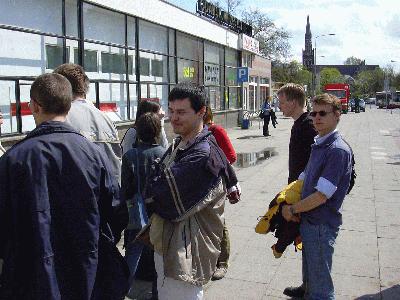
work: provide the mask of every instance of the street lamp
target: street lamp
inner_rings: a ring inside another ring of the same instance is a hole
[[[320,37],[330,36],[334,36],[337,34],[333,33],[327,33],[329,34],[325,34],[317,35],[314,39],[314,73],[313,75],[314,79],[314,97],[316,94],[316,78],[317,72],[316,67],[317,63],[316,59],[317,59],[316,51],[317,47],[316,45],[317,43],[317,39]]]

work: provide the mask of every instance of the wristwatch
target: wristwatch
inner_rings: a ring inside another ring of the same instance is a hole
[[[295,215],[296,213],[293,205],[292,204],[289,208],[290,211],[292,215]]]

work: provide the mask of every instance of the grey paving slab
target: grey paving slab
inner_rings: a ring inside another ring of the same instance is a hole
[[[241,300],[245,299],[254,300],[262,299],[266,289],[266,284],[258,283],[249,281],[230,279],[232,278],[225,278],[225,279],[213,282],[209,285],[205,287],[205,299],[210,300]]]

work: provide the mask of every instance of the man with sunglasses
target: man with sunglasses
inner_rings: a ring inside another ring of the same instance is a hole
[[[287,221],[297,221],[299,213],[301,217],[300,232],[302,237],[303,247],[303,276],[305,280],[307,299],[335,299],[333,282],[331,275],[332,260],[335,242],[342,220],[342,216],[340,210],[345,196],[349,187],[352,169],[352,156],[350,148],[340,135],[336,128],[340,119],[341,109],[341,102],[337,97],[327,94],[322,94],[313,99],[313,109],[310,114],[318,134],[312,147],[310,158],[304,171],[300,174],[299,178],[304,180],[302,195],[302,200],[293,205],[285,205],[282,210],[282,214]]]
[[[302,171],[304,170],[308,162],[311,150],[311,146],[314,142],[314,137],[318,134],[314,127],[312,120],[306,110],[306,95],[302,86],[294,83],[288,83],[280,88],[277,93],[280,109],[286,117],[290,117],[294,119],[294,123],[292,127],[289,146],[289,173],[288,182],[289,184],[297,180]],[[283,293],[290,297],[303,297],[305,293],[304,279],[303,277],[303,282],[300,286],[294,287],[287,287]]]

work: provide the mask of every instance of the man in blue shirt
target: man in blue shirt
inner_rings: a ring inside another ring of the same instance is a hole
[[[302,201],[292,205],[283,206],[282,214],[287,221],[299,221],[299,214],[301,214],[301,220],[300,231],[303,243],[303,270],[305,277],[307,299],[334,299],[334,288],[331,276],[332,258],[334,250],[334,244],[342,221],[341,208],[343,201],[349,187],[352,169],[350,148],[341,137],[336,128],[340,119],[341,105],[340,101],[337,97],[327,94],[323,94],[313,98],[313,109],[310,115],[313,119],[313,123],[318,133],[313,144],[309,161],[304,171],[299,178],[304,180],[302,195]]]

